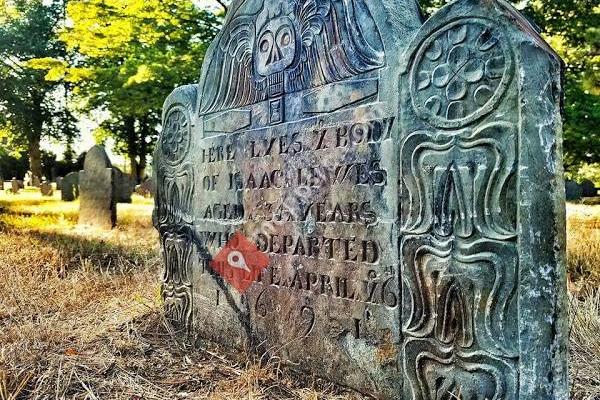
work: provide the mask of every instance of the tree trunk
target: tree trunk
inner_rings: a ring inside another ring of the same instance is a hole
[[[31,139],[29,145],[29,158],[30,170],[32,174],[32,184],[37,187],[41,183],[42,173],[42,165],[41,158],[40,141],[40,137],[37,135]]]
[[[138,155],[139,155],[139,160],[137,177],[138,183],[141,183],[145,176],[145,172],[147,164],[147,160],[148,146],[146,141],[150,134],[150,126],[148,121],[148,117],[145,117],[140,120],[140,139]]]
[[[137,149],[137,137],[135,127],[135,117],[125,117],[124,122],[124,128],[127,140],[127,154],[129,159],[130,165],[130,173],[137,179],[136,175],[138,170]]]
[[[42,169],[42,165],[40,144],[43,127],[43,115],[42,104],[44,96],[38,92],[34,92],[32,95],[32,108],[33,118],[28,136],[29,142],[28,150],[29,154],[29,166],[32,176],[32,185],[36,186],[40,185],[43,172]]]

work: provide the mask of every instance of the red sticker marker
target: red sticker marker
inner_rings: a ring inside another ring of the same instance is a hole
[[[236,232],[214,258],[210,261],[210,267],[241,293],[243,294],[259,276],[263,269],[267,267],[269,263],[269,258],[257,248],[257,246],[250,241],[240,232]]]

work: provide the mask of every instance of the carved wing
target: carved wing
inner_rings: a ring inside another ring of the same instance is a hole
[[[204,85],[200,108],[200,114],[205,114],[226,109],[234,108],[264,100],[267,95],[265,89],[266,85],[264,79],[256,79],[253,73],[252,48],[255,38],[255,15],[241,15],[234,18],[230,23],[226,25],[211,56],[212,56],[210,63],[203,73],[201,81]]]
[[[342,80],[383,66],[385,62],[383,43],[371,14],[364,1],[348,0],[335,1],[329,0],[299,0],[295,8],[295,15],[300,27],[302,46],[300,62],[293,68],[287,71],[286,91],[291,92]]]

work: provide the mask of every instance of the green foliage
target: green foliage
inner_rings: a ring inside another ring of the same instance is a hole
[[[68,17],[72,23],[62,31],[60,37],[69,50],[75,51],[78,55],[71,63],[66,64],[51,60],[43,60],[49,67],[47,79],[61,79],[73,83],[83,110],[101,109],[109,111],[111,117],[103,126],[103,133],[108,133],[115,139],[118,150],[133,160],[132,167],[142,174],[147,157],[158,134],[155,128],[160,121],[160,113],[163,101],[176,86],[193,82],[198,78],[201,65],[207,47],[218,30],[219,20],[215,14],[196,7],[191,0],[71,0],[67,8]]]
[[[6,140],[12,144],[12,151],[18,151],[26,147],[29,153],[31,168],[35,175],[41,175],[41,162],[39,144],[42,136],[59,138],[76,136],[75,119],[63,102],[57,100],[64,98],[65,88],[62,84],[45,79],[46,73],[39,64],[42,59],[63,59],[66,55],[64,45],[57,39],[56,28],[62,17],[63,6],[60,1],[26,0],[15,0],[6,4],[8,13],[0,19],[0,57],[3,61],[0,65],[0,127]]]
[[[0,179],[9,180],[15,177],[19,180],[23,178],[28,169],[28,161],[26,152],[22,152],[18,154],[8,150],[6,146],[0,146]]]

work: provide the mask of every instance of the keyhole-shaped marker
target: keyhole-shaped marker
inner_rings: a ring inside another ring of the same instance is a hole
[[[247,271],[245,272],[251,272],[251,270],[246,263],[245,259],[243,255],[240,251],[232,251],[228,254],[227,258],[228,264],[233,268],[241,269]]]

